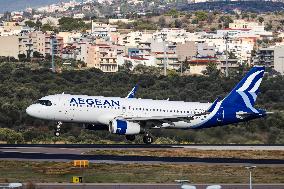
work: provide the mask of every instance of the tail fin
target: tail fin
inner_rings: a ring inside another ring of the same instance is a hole
[[[228,106],[226,105],[237,107],[244,111],[248,111],[256,113],[259,111],[254,108],[254,107],[257,96],[259,92],[259,87],[261,83],[264,73],[265,67],[261,66],[254,66],[246,75],[236,86],[229,94],[229,95],[224,98],[223,102],[223,106]]]
[[[129,93],[126,98],[134,98],[138,87],[138,85],[135,85]]]

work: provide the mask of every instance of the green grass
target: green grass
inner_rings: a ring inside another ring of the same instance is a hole
[[[185,157],[214,158],[234,158],[247,159],[245,158],[254,159],[284,159],[284,151],[278,150],[207,150],[185,149],[154,149],[156,150],[148,149],[142,149],[144,150],[139,149],[111,150],[103,150],[97,149],[99,150],[93,150],[89,152],[88,152],[84,154],[93,155],[111,155],[124,156],[128,155],[133,156],[146,156],[169,157]]]
[[[172,183],[177,179],[188,179],[195,183],[247,183],[248,176],[248,172],[241,166],[209,165],[183,165],[161,164],[150,165],[132,164],[90,164],[90,167],[86,169],[74,168],[71,163],[36,162],[1,161],[0,162],[0,182],[26,182],[30,181],[35,182],[61,182],[65,183],[71,181],[72,176],[83,176],[84,182],[89,183],[168,183]],[[284,183],[284,167],[270,167],[260,166],[253,171],[254,183]]]

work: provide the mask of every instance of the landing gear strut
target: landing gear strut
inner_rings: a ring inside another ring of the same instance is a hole
[[[56,126],[54,134],[57,138],[58,137],[60,136],[60,132],[62,124],[63,123],[59,121]]]
[[[149,136],[151,135],[147,133],[143,138],[143,142],[146,144],[151,144],[153,141],[153,137],[151,136]]]

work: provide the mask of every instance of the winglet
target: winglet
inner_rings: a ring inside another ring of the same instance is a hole
[[[215,108],[217,104],[220,100],[219,96],[213,103],[207,111],[208,112],[212,112]]]
[[[134,98],[138,87],[138,84],[137,86],[136,84],[127,96],[126,98]]]

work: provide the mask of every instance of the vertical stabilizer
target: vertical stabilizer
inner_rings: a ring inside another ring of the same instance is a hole
[[[229,95],[225,97],[222,104],[224,107],[228,107],[228,106],[232,107],[236,107],[238,110],[242,110],[247,112],[251,112],[258,113],[258,111],[254,107],[257,96],[259,92],[259,87],[263,78],[264,74],[265,67],[261,66],[254,66],[246,75],[236,86],[229,94]]]

